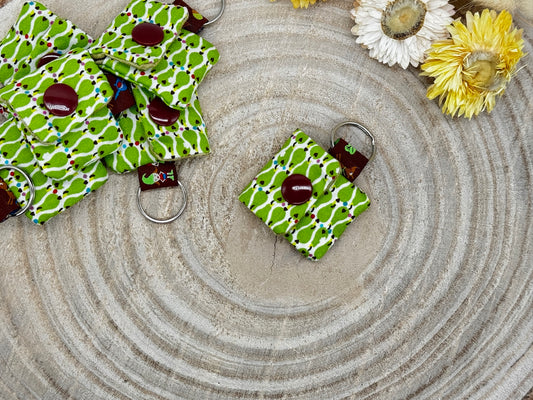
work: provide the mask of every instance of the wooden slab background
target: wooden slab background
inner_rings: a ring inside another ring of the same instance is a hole
[[[415,69],[388,68],[370,59],[350,35],[349,0],[334,0],[305,11],[294,11],[288,1],[229,0],[225,16],[202,34],[220,49],[222,58],[199,90],[214,152],[208,157],[181,162],[181,178],[189,190],[189,206],[180,221],[163,227],[149,223],[136,210],[137,177],[112,175],[106,186],[41,228],[24,218],[10,220],[0,227],[0,399],[19,399],[521,399],[533,385],[533,126],[533,64],[529,55],[494,112],[469,121],[442,116],[437,104],[424,98],[427,82]],[[326,147],[332,126],[346,119],[358,120],[375,133],[379,148],[378,156],[357,181],[373,200],[372,207],[355,222],[329,254],[319,263],[307,262],[282,239],[278,239],[236,200],[241,190],[295,128],[301,128]],[[97,37],[128,1],[46,0],[47,6]],[[171,190],[147,195],[142,199],[158,215],[179,207],[179,193]],[[23,1],[13,0],[0,9],[0,32],[2,37],[15,20]],[[217,0],[190,1],[209,17],[217,13]],[[533,53],[533,38],[529,29],[525,51]]]

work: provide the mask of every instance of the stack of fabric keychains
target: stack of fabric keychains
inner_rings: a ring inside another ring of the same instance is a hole
[[[0,81],[4,86],[0,91],[0,104],[7,119],[0,127],[0,167],[0,174],[21,207],[26,208],[33,186],[35,196],[25,215],[37,224],[42,224],[106,183],[108,176],[107,168],[118,173],[129,172],[149,163],[171,161],[186,157],[208,154],[210,150],[197,93],[198,86],[219,58],[218,51],[208,42],[196,34],[181,28],[205,20],[179,0],[174,4],[166,4],[153,0],[133,0],[114,20],[109,27],[97,40],[93,40],[69,21],[60,18],[41,4],[33,1],[25,3],[17,21],[0,45]]]

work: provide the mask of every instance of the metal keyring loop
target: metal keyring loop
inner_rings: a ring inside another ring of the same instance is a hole
[[[367,128],[360,124],[356,122],[352,121],[347,121],[339,124],[334,128],[331,137],[331,147],[335,147],[335,140],[337,131],[342,127],[348,125],[356,127],[360,130],[371,139],[371,143],[372,149],[370,157],[367,159],[370,161],[375,157],[376,151],[375,141],[374,137]]]
[[[187,192],[185,188],[178,179],[178,184],[182,192],[183,198],[183,204],[181,208],[176,215],[168,219],[164,220],[159,220],[148,215],[143,208],[141,202],[141,195],[142,191],[140,187],[138,189],[137,198],[137,202],[138,208],[140,212],[144,217],[152,222],[160,224],[165,224],[170,223],[178,219],[182,214],[186,207],[187,203]]]
[[[221,8],[217,16],[214,18],[205,23],[204,26],[207,26],[212,24],[216,22],[223,14],[225,10],[225,0],[221,0]]]
[[[12,170],[16,171],[22,175],[29,184],[29,198],[25,207],[20,209],[18,212],[13,215],[13,216],[17,217],[25,213],[29,210],[32,205],[33,201],[35,197],[35,187],[33,182],[29,175],[21,169],[15,166],[11,165],[0,165],[0,170]]]

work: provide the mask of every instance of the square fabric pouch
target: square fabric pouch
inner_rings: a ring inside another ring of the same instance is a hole
[[[53,61],[37,71],[18,80],[0,90],[0,102],[11,111],[20,129],[24,132],[39,165],[45,175],[55,179],[62,179],[77,173],[80,169],[114,151],[118,148],[121,134],[118,124],[106,106],[114,92],[107,80],[87,51],[77,49]]]
[[[59,213],[70,207],[106,183],[108,176],[105,166],[100,162],[93,163],[66,179],[62,180],[53,180],[42,173],[34,156],[27,144],[24,136],[13,121],[9,120],[0,126],[0,165],[14,165],[20,168],[29,175],[35,186],[35,197],[31,207],[26,214],[35,224],[42,224]],[[10,190],[16,197],[17,201],[22,208],[26,206],[29,190],[29,186],[25,179],[14,171],[2,170],[0,176],[7,184]]]
[[[175,40],[183,25],[188,18],[188,12],[186,8],[161,3],[157,1],[143,0],[133,0],[123,12],[119,14],[97,41],[91,51],[94,58],[98,59],[106,57],[142,70],[151,69],[159,63],[171,45]]]
[[[296,131],[279,152],[265,167],[257,177],[248,185],[238,199],[269,226],[274,232],[282,235],[299,251],[311,260],[316,261],[323,256],[342,234],[348,225],[361,213],[369,207],[371,201],[363,192],[342,175],[340,163],[301,131]]]
[[[134,94],[141,117],[140,119],[150,143],[150,148],[159,161],[170,161],[193,156],[209,154],[210,150],[206,132],[206,127],[201,112],[198,98],[189,106],[184,108],[167,106],[161,99],[144,90],[134,88]]]
[[[343,176],[340,175],[329,190],[317,200],[312,213],[307,213],[293,229],[285,235],[288,241],[305,256],[314,261],[319,260],[329,249],[343,233],[348,225],[360,214],[370,206],[370,201],[367,195]]]
[[[197,88],[210,70],[219,61],[219,52],[212,44],[196,34],[186,31],[182,31],[175,42],[171,45],[157,66],[149,70],[142,70],[109,58],[104,59],[101,63],[102,68],[157,95],[168,105],[172,107],[186,107],[195,100]]]
[[[132,88],[136,103],[135,111],[131,109],[126,111],[119,120],[120,125],[124,134],[124,139],[118,151],[105,158],[104,162],[114,171],[120,173],[127,172],[147,164],[155,162],[174,161],[181,158],[209,154],[210,150],[204,121],[201,112],[198,98],[187,108],[170,108],[157,97],[140,88],[133,86]]]
[[[239,196],[239,200],[244,204],[277,234],[289,234],[305,215],[312,213],[318,202],[340,174],[341,170],[339,162],[330,155],[303,132],[298,129],[285,143],[280,151],[267,164]]]
[[[85,48],[93,41],[88,35],[67,20],[61,19],[40,3],[32,1],[24,4],[17,21],[0,44],[0,57],[2,62],[0,66],[0,83],[7,85],[13,78],[18,79],[34,71],[46,61],[56,58],[68,51],[77,48]]]

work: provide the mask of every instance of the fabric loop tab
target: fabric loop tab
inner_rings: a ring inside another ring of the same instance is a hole
[[[370,160],[372,160],[376,152],[375,139],[368,129],[359,123],[351,121],[347,121],[337,125],[332,131],[331,140],[331,148],[327,151],[340,162],[345,177],[352,182],[356,179]],[[337,130],[346,125],[353,126],[357,128],[370,138],[372,147],[371,154],[368,158],[358,151],[344,139],[336,139]]]
[[[138,170],[138,177],[141,190],[144,191],[166,187],[174,187],[178,186],[178,175],[175,163],[173,162],[157,163],[153,163],[142,166]]]
[[[113,96],[111,100],[107,105],[109,109],[115,116],[128,109],[132,107],[136,104],[132,91],[130,84],[125,80],[115,75],[105,71],[105,75],[113,90]]]
[[[22,209],[19,204],[18,204],[14,195],[8,188],[6,183],[0,177],[0,222],[3,222],[7,219],[12,216],[16,217],[21,215],[28,211],[32,205],[35,197],[35,187],[33,182],[29,175],[21,169],[12,165],[0,165],[0,170],[12,170],[11,174],[15,177],[15,172],[21,175],[28,182],[29,188],[29,197],[26,204]]]
[[[185,7],[189,11],[189,15],[188,19],[183,26],[183,29],[187,30],[193,33],[199,33],[204,26],[210,21],[202,15],[191,7],[183,0],[175,0],[173,4],[180,7]]]
[[[354,148],[344,139],[339,138],[333,147],[327,151],[340,162],[343,172],[347,179],[352,182],[357,178],[369,161],[365,156]]]
[[[137,203],[140,213],[147,219],[152,222],[160,224],[164,224],[172,222],[179,218],[185,209],[187,204],[187,193],[185,188],[179,180],[175,164],[174,162],[169,162],[165,163],[158,163],[148,164],[138,169],[139,182],[140,184],[137,194]],[[183,203],[177,214],[168,219],[160,220],[148,215],[144,209],[141,202],[141,192],[164,187],[178,187],[181,189],[183,198]]]
[[[0,177],[0,222],[3,222],[15,214],[20,210],[20,205],[17,203],[15,195],[9,189],[7,185],[4,180]]]

